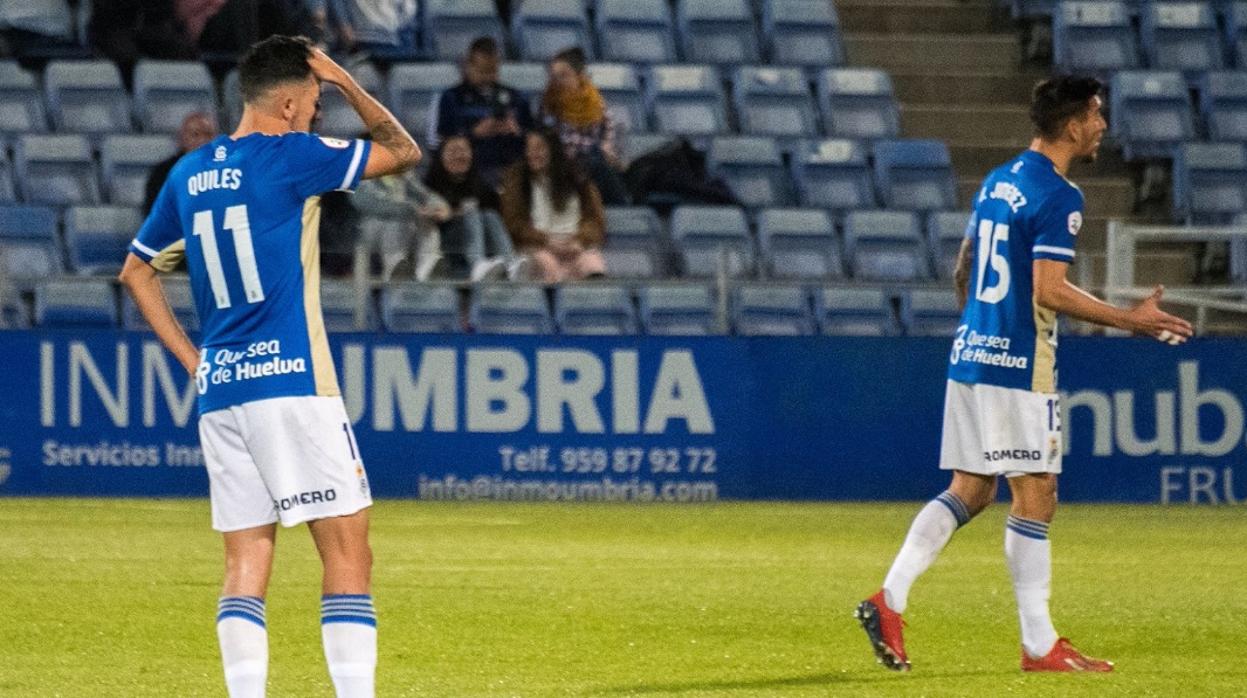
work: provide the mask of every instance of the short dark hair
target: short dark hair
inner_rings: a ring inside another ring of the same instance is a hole
[[[1100,80],[1093,77],[1073,75],[1060,75],[1039,82],[1033,90],[1029,116],[1038,136],[1048,139],[1058,138],[1069,120],[1083,114],[1088,108],[1090,100],[1101,92],[1103,85]]]
[[[473,40],[468,47],[467,55],[470,57],[474,55],[478,55],[495,58],[500,56],[500,51],[498,43],[492,36],[480,36]]]
[[[243,59],[239,67],[239,81],[244,102],[249,103],[256,101],[272,88],[280,84],[304,81],[313,73],[308,62],[315,47],[307,37],[274,35],[253,45]]]
[[[577,46],[562,49],[551,58],[550,63],[561,62],[567,63],[576,73],[582,73],[586,70],[587,64],[587,57],[585,51],[581,48]]]

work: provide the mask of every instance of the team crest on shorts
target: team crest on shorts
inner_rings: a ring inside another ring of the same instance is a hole
[[[1049,446],[1046,461],[1048,465],[1054,464],[1061,453],[1060,448],[1060,440],[1054,436],[1049,438]]]
[[[356,473],[359,480],[361,494],[367,495],[369,490],[368,482],[362,465],[356,465]]]

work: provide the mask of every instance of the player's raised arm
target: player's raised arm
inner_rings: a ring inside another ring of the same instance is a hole
[[[358,114],[370,132],[373,145],[364,169],[363,178],[373,178],[396,173],[409,169],[419,163],[423,154],[412,137],[393,114],[377,100],[361,88],[351,75],[320,49],[314,49],[308,63],[317,79],[337,86]]]
[[[1171,344],[1179,344],[1193,335],[1192,325],[1183,319],[1160,310],[1158,305],[1163,293],[1163,286],[1157,286],[1149,297],[1130,309],[1119,308],[1100,300],[1067,280],[1068,263],[1049,259],[1036,259],[1033,264],[1034,298],[1040,306],[1078,319],[1153,337]]]

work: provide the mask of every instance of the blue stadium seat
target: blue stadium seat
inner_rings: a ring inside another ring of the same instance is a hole
[[[630,290],[621,285],[566,285],[558,289],[555,296],[556,319],[561,333],[573,335],[629,335],[638,333],[639,325]]]
[[[142,214],[137,208],[117,206],[73,206],[66,211],[64,220],[66,248],[70,267],[77,274],[104,274],[113,275],[119,272],[126,257],[128,245],[134,238],[143,222]]]
[[[720,334],[722,329],[716,315],[717,296],[711,287],[698,285],[642,287],[638,289],[638,300],[642,324],[647,335],[696,336]]]
[[[56,209],[40,206],[10,205],[0,207],[0,264],[2,268],[0,275],[24,289],[32,286],[34,282],[58,276],[63,272],[59,246],[57,242],[58,216]]]
[[[90,142],[82,135],[25,135],[18,138],[15,149],[16,172],[23,200],[29,203],[57,205],[61,206],[100,203],[99,184]]]
[[[395,115],[421,144],[429,126],[434,100],[445,90],[457,85],[461,79],[460,69],[451,62],[436,63],[400,63],[392,65],[388,77],[388,103]]]
[[[34,74],[24,69],[15,61],[0,61],[0,133],[14,133],[45,132],[47,128],[47,119],[44,108],[44,101],[39,89],[38,80]]]
[[[914,139],[877,142],[874,147],[875,179],[884,206],[888,208],[919,211],[954,208],[956,204],[956,185],[948,147],[943,141]]]
[[[67,279],[54,279],[42,283],[35,287],[35,320],[40,327],[52,329],[69,328],[75,329],[112,328],[118,324],[118,311],[113,287],[109,282],[101,280]]]
[[[876,208],[875,191],[866,149],[859,143],[849,140],[825,140],[808,143],[795,151],[792,161],[793,176],[799,195],[800,203],[805,206],[842,210]]]
[[[243,110],[243,101],[241,93],[238,70],[234,68],[229,71],[222,82],[222,114],[225,119],[224,130],[231,130],[239,123]]]
[[[356,331],[354,316],[356,305],[356,290],[352,283],[345,281],[323,280],[321,285],[320,299],[326,330],[331,333]],[[375,331],[380,327],[373,297],[370,292],[365,299],[365,323],[363,331]]]
[[[855,211],[847,214],[844,221],[845,250],[855,278],[861,281],[914,281],[929,278],[928,256],[916,214],[904,211]]]
[[[381,292],[381,315],[385,329],[392,332],[415,333],[460,333],[463,328],[460,311],[459,293],[453,286],[429,284],[405,283],[388,285]]]
[[[757,222],[760,248],[768,278],[780,279],[824,279],[844,277],[842,258],[833,220],[826,211],[819,209],[766,209],[759,213]]]
[[[605,100],[610,114],[623,130],[628,132],[649,131],[649,122],[644,98],[636,72],[632,65],[613,63],[609,64],[597,63],[588,66],[589,76]]]
[[[200,328],[198,316],[188,278],[181,274],[163,274],[161,278],[162,287],[166,298],[175,316],[188,332],[198,332]],[[122,293],[122,325],[125,330],[147,331],[151,328],[141,314],[130,293]]]
[[[937,278],[951,280],[962,241],[965,237],[966,229],[971,214],[967,211],[937,211],[931,213],[927,220],[927,238],[932,250]]]
[[[1209,138],[1213,141],[1247,142],[1247,72],[1226,70],[1210,72],[1204,76],[1199,89],[1201,113],[1208,129]]]
[[[130,100],[124,88],[119,70],[113,63],[105,60],[83,61],[53,60],[47,66],[44,73],[44,87],[47,105],[53,126],[57,131],[85,133],[112,133],[132,131]]]
[[[753,12],[747,0],[681,0],[677,6],[677,20],[684,59],[689,62],[720,64],[758,63],[761,58]]]
[[[1247,211],[1247,146],[1241,143],[1184,143],[1176,151],[1173,172],[1173,216],[1176,221],[1195,223],[1225,223],[1241,212]]]
[[[473,296],[472,309],[472,325],[477,332],[488,334],[548,334],[555,331],[544,288],[534,285],[497,284],[477,287]]]
[[[954,290],[949,288],[937,289],[912,289],[902,297],[902,313],[907,334],[915,336],[953,336],[961,322],[961,313]]]
[[[775,141],[768,137],[716,137],[711,144],[708,162],[711,173],[725,181],[739,200],[747,207],[783,206],[793,203],[795,198],[789,174],[783,163],[781,154]]]
[[[654,210],[645,206],[629,207],[607,207],[606,212],[606,240],[603,251],[611,277],[634,278],[661,278],[668,275],[667,255],[669,246],[662,231],[662,224]]]
[[[800,69],[782,69],[750,66],[738,68],[733,81],[733,97],[742,132],[747,134],[789,138],[805,138],[817,136],[819,132],[817,115],[806,77]]]
[[[8,154],[8,148],[6,143],[0,141],[0,204],[16,202],[18,198],[16,192],[12,162]]]
[[[596,11],[596,25],[603,60],[645,64],[673,62],[677,60],[673,24],[670,6],[666,0],[598,0]]]
[[[1187,86],[1181,74],[1175,72],[1124,71],[1113,76],[1110,86],[1111,135],[1122,145],[1125,160],[1133,160],[1172,157],[1176,145],[1194,137],[1192,109]]]
[[[340,138],[352,138],[367,130],[354,108],[348,103],[340,90],[333,86],[324,85],[321,94],[321,111],[318,125],[312,129],[319,133]],[[385,87],[381,76],[370,63],[363,63],[351,68],[350,73],[361,86],[372,95],[383,95]]]
[[[588,57],[594,57],[593,43],[588,21],[582,0],[523,0],[513,12],[512,21],[512,35],[523,59],[534,61],[546,61],[563,49],[575,46],[582,48]]]
[[[472,41],[481,36],[492,36],[500,46],[505,46],[505,38],[502,24],[496,14],[496,8],[493,0],[427,0],[423,5],[425,16],[424,34],[428,51],[434,60],[457,61],[462,59]]]
[[[151,60],[143,59],[136,64],[133,77],[135,114],[142,129],[147,132],[172,134],[177,133],[184,118],[192,112],[203,112],[216,121],[216,101],[214,84],[205,64],[200,62]]]
[[[648,85],[648,97],[655,125],[659,131],[666,134],[696,135],[710,135],[726,132],[728,128],[726,106],[718,72],[714,67],[691,65],[674,66],[656,66],[652,69]]]
[[[1207,2],[1151,2],[1141,6],[1141,38],[1148,65],[1154,69],[1185,71],[1189,74],[1222,68],[1223,54],[1218,25],[1211,7]]]
[[[130,206],[142,206],[145,200],[146,183],[152,166],[177,153],[177,145],[171,137],[163,135],[112,135],[104,138],[101,147],[101,172],[107,200],[114,204]]]
[[[826,134],[835,137],[861,139],[879,139],[896,137],[900,133],[899,114],[890,77],[884,71],[871,69],[842,68],[824,70],[818,77],[817,94]]]
[[[1229,244],[1229,269],[1231,282],[1241,284],[1247,284],[1247,234],[1231,240]],[[1234,219],[1234,225],[1247,229],[1247,214],[1241,214]]]
[[[1233,64],[1239,68],[1247,68],[1247,2],[1235,1],[1224,8],[1224,44],[1232,58]]]
[[[737,334],[748,336],[799,336],[816,334],[808,291],[804,287],[747,284],[736,288],[733,294],[733,321]]]
[[[1060,2],[1053,20],[1053,63],[1063,70],[1090,72],[1105,75],[1118,70],[1136,68],[1139,64],[1137,43],[1129,12],[1123,2],[1092,1]]]
[[[754,248],[744,213],[741,209],[729,206],[680,206],[673,211],[671,223],[671,234],[682,261],[685,275],[702,278],[713,277],[718,274],[721,264],[725,264],[726,275],[730,277],[746,277],[752,275],[754,268]]]
[[[642,156],[657,150],[673,142],[672,136],[663,134],[645,133],[629,133],[624,136],[621,151],[621,156],[626,162],[630,162]]]
[[[895,336],[901,334],[889,296],[882,290],[873,288],[820,288],[815,293],[815,310],[821,332],[826,335],[875,336]]]
[[[818,0],[764,0],[762,7],[763,34],[769,45],[770,63],[774,65],[791,65],[807,67],[820,67],[840,65],[845,61],[838,16],[832,3]]]
[[[499,72],[499,79],[500,83],[517,90],[529,101],[531,110],[535,113],[539,110],[542,97],[548,82],[548,74],[546,65],[542,63],[530,62],[508,62],[501,64]]]

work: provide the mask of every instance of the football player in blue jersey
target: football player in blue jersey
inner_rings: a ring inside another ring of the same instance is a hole
[[[911,584],[930,566],[954,533],[995,500],[998,477],[1005,476],[1013,498],[1005,532],[1005,552],[1019,611],[1022,640],[1021,666],[1024,671],[1112,671],[1112,663],[1083,655],[1055,631],[1048,609],[1051,563],[1048,529],[1055,512],[1063,446],[1056,381],[1057,314],[1062,313],[1081,320],[1149,336],[1176,345],[1192,335],[1190,323],[1158,309],[1162,288],[1131,309],[1121,309],[1100,301],[1066,280],[1082,221],[1083,194],[1066,176],[1072,161],[1094,158],[1107,125],[1102,115],[1101,82],[1089,77],[1057,76],[1036,85],[1029,114],[1036,133],[1028,150],[989,173],[977,196],[954,274],[956,291],[964,309],[950,355],[939,468],[952,471],[951,486],[920,510],[880,590],[858,606],[856,613],[881,664],[902,672],[911,667],[903,645],[902,618]]]
[[[373,696],[376,659],[376,616],[370,592],[372,558],[368,542],[369,486],[340,394],[325,331],[319,300],[319,194],[336,189],[352,190],[360,180],[400,172],[417,165],[422,152],[395,117],[329,57],[304,38],[276,36],[254,45],[238,68],[245,110],[236,129],[183,156],[174,167],[132,245],[120,277],[158,337],[194,378],[198,392],[200,437],[209,478],[213,526],[224,535],[225,579],[216,619],[227,689],[232,697],[264,696],[269,661],[264,602],[272,564],[277,521],[286,526],[307,522],[323,563],[322,636],[329,672],[339,697]],[[308,132],[318,111],[322,83],[341,91],[370,132],[371,141],[322,138]],[[156,271],[170,268],[184,256],[202,328],[201,346],[195,348],[169,309]]]

